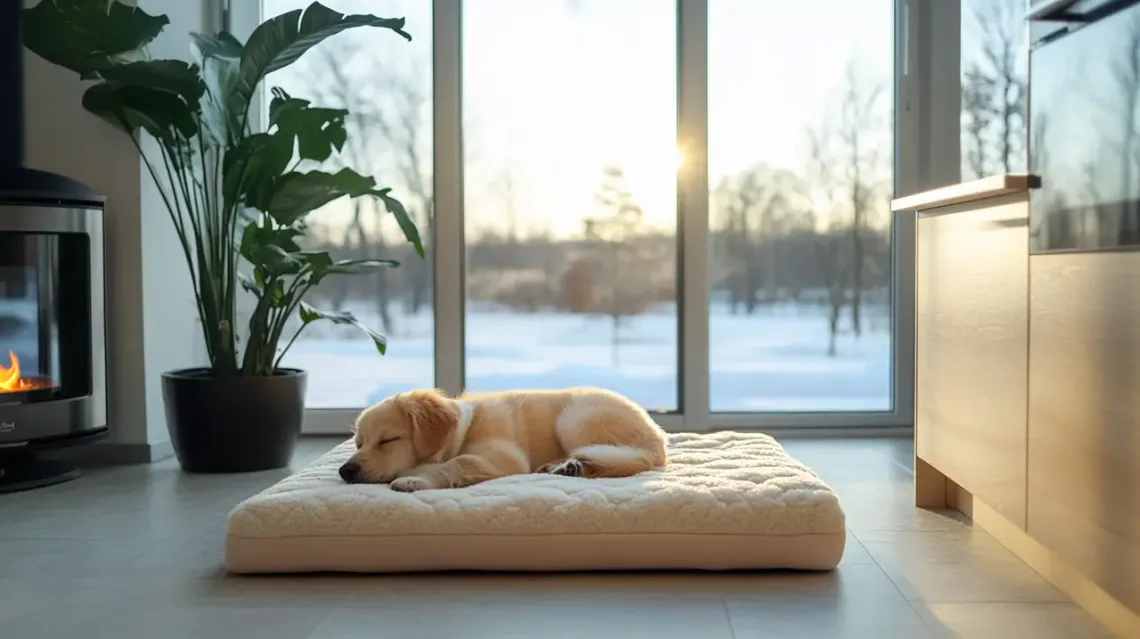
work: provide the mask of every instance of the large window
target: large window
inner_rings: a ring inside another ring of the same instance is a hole
[[[859,2],[788,3],[771,0],[709,0],[709,127],[710,237],[713,259],[710,268],[710,408],[715,412],[790,411],[886,411],[891,409],[892,369],[891,227],[888,203],[893,194],[893,0],[863,0]],[[757,24],[780,25],[757,35]]]
[[[659,0],[468,0],[464,3],[462,48],[465,168],[466,300],[466,385],[473,390],[601,385],[623,393],[653,410],[678,409],[677,239],[676,64],[676,4]]]
[[[284,364],[309,371],[307,406],[318,408],[351,408],[365,406],[399,390],[434,386],[431,245],[427,241],[428,260],[417,257],[390,216],[380,203],[363,199],[333,202],[311,216],[311,248],[326,249],[346,259],[373,257],[400,261],[401,267],[368,275],[331,278],[310,293],[308,302],[331,311],[348,310],[366,324],[389,337],[388,353],[381,358],[370,340],[354,328],[318,322],[308,327],[286,356]],[[415,218],[424,237],[429,239],[433,213],[432,154],[432,3],[421,0],[325,0],[327,6],[343,13],[368,13],[406,18],[410,44],[387,30],[356,29],[332,38],[291,66],[270,75],[266,83],[323,106],[347,108],[348,141],[339,159],[366,175],[373,175],[382,186],[394,188]],[[272,16],[308,6],[310,0],[263,0],[265,15]]]
[[[312,243],[346,256],[384,256],[403,266],[372,278],[348,277],[325,284],[309,302],[351,311],[389,336],[389,354],[380,357],[366,339],[333,326],[312,327],[285,361],[311,372],[306,430],[342,433],[360,408],[394,392],[433,385],[449,392],[587,385],[607,387],[632,397],[669,429],[896,426],[910,424],[912,224],[892,223],[887,204],[893,196],[944,183],[941,167],[931,168],[931,131],[954,152],[961,113],[954,100],[928,99],[948,83],[922,75],[948,54],[929,43],[952,41],[957,58],[956,0],[875,0],[797,4],[775,0],[325,0],[337,11],[406,18],[410,44],[383,30],[357,29],[336,36],[269,80],[292,94],[351,111],[346,160],[392,189],[414,211],[427,245],[428,259],[416,258],[387,213],[368,203],[337,202],[314,214]],[[304,7],[309,0],[229,3],[235,33],[244,38],[261,18]],[[945,24],[954,38],[930,37],[935,24]],[[1002,139],[991,120],[986,140]]]

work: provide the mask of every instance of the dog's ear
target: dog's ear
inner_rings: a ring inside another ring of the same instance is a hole
[[[434,390],[418,390],[402,393],[396,398],[399,404],[407,414],[412,426],[412,442],[417,458],[421,460],[430,459],[441,450],[450,434],[458,427],[459,411],[454,401]]]

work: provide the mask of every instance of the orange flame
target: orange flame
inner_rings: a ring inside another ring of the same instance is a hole
[[[19,360],[12,350],[9,349],[10,365],[6,367],[0,364],[0,392],[17,392],[29,390],[40,386],[33,380],[22,377],[20,371]]]

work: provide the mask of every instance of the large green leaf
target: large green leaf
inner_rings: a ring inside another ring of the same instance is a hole
[[[283,175],[276,181],[273,194],[265,211],[279,224],[285,226],[292,226],[294,222],[313,211],[344,196],[357,197],[374,194],[375,182],[372,178],[361,175],[351,169],[345,168],[334,174],[321,171],[301,172],[290,172]]]
[[[279,136],[266,133],[259,133],[244,137],[236,145],[227,149],[223,162],[223,194],[226,211],[236,204],[243,204],[261,211],[267,210],[274,193],[275,182],[286,170],[293,157],[292,140],[285,136]]]
[[[249,104],[260,81],[268,74],[292,64],[310,49],[330,37],[349,29],[364,26],[390,29],[410,41],[412,36],[403,31],[405,22],[403,18],[395,19],[381,18],[371,15],[344,15],[315,1],[304,10],[294,10],[267,20],[256,28],[245,45],[241,59],[238,91],[245,104]]]
[[[346,138],[344,119],[348,113],[342,109],[310,108],[308,101],[292,97],[276,88],[270,107],[270,132],[245,136],[227,151],[223,167],[223,189],[226,205],[241,203],[261,211],[281,211],[282,200],[273,201],[280,190],[285,198],[293,197],[303,190],[308,198],[317,190],[327,195],[329,201],[350,193],[360,195],[368,193],[375,185],[373,180],[351,172],[332,178],[325,174],[302,177],[302,173],[286,174],[287,167],[299,155],[301,159],[323,161],[342,148]],[[306,209],[278,219],[283,225],[291,225],[297,218],[314,209]]]
[[[306,303],[302,302],[299,306],[299,315],[303,325],[322,319],[338,324],[355,326],[367,335],[373,342],[378,351],[382,355],[386,353],[386,337],[362,324],[350,312],[332,312],[319,310]]]
[[[21,28],[24,45],[47,61],[74,71],[85,77],[97,77],[100,72],[134,53],[154,40],[170,21],[165,15],[151,15],[141,9],[115,1],[109,3],[104,0],[42,0],[34,6],[23,10]]]
[[[363,176],[351,169],[345,168],[334,174],[321,171],[302,172],[288,172],[275,181],[272,195],[267,206],[258,208],[265,211],[280,225],[291,226],[311,212],[344,196],[352,198],[370,196],[380,198],[396,219],[405,236],[422,258],[425,254],[421,237],[413,220],[402,203],[391,195],[391,189],[375,189],[375,182],[371,177]]]
[[[102,78],[108,82],[129,85],[143,86],[150,89],[164,91],[174,94],[183,100],[191,109],[196,109],[199,101],[207,89],[200,75],[200,69],[197,65],[178,60],[145,60],[109,67],[101,72]]]
[[[107,67],[101,73],[105,80],[88,88],[82,99],[84,108],[131,133],[141,128],[163,142],[192,138],[198,131],[196,112],[199,107],[199,101],[205,90],[197,65],[175,60],[148,60]]]
[[[339,260],[318,268],[314,268],[309,280],[313,286],[319,284],[326,276],[339,274],[352,275],[362,274],[386,268],[394,268],[399,266],[399,262],[391,260],[365,259],[358,260]]]
[[[425,258],[425,252],[419,232],[409,213],[400,201],[390,195],[390,189],[385,189],[375,193],[384,203],[388,211],[393,214],[406,238],[413,246],[421,258]]]
[[[225,30],[214,35],[191,33],[192,47],[197,57],[202,58],[231,58],[240,60],[243,48],[241,41]]]
[[[299,257],[312,271],[321,270],[327,268],[333,264],[333,260],[330,254],[326,251],[301,251]]]
[[[273,277],[300,273],[306,262],[306,258],[296,240],[302,234],[299,230],[292,228],[273,227],[270,220],[263,219],[261,224],[249,224],[244,228],[240,242],[240,254],[255,267],[255,283],[264,286],[264,279],[258,276],[264,274]]]
[[[241,129],[247,104],[236,91],[243,44],[224,30],[213,36],[201,34],[191,34],[194,55],[201,67],[207,90],[202,106],[202,117],[205,127],[215,142],[222,145],[234,144],[243,133]]]
[[[289,96],[284,90],[274,87],[270,109],[270,126],[275,128],[274,134],[286,136],[295,141],[297,153],[300,159],[322,162],[328,159],[334,151],[340,152],[347,139],[345,121],[348,111],[341,109],[311,107],[309,101]]]
[[[131,134],[141,128],[160,140],[168,143],[180,138],[185,139],[193,137],[197,132],[197,124],[192,110],[177,94],[157,88],[108,82],[101,82],[85,90],[82,100],[85,109]]]

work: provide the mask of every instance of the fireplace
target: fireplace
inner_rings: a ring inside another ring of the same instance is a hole
[[[0,0],[0,123],[0,493],[58,483],[79,476],[75,468],[60,461],[41,458],[44,451],[88,442],[106,436],[103,199],[87,186],[61,175],[24,167],[23,74],[23,48],[19,37],[21,1]]]

